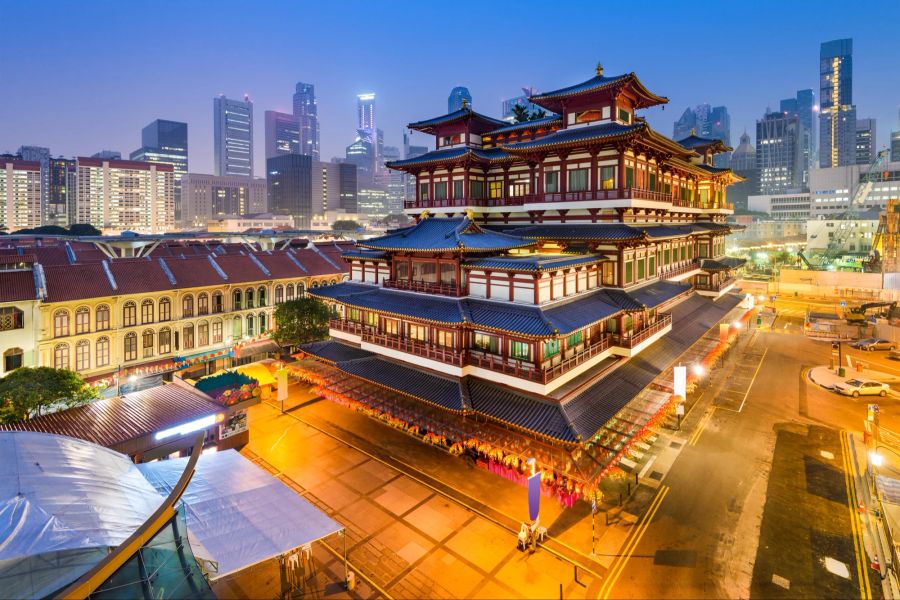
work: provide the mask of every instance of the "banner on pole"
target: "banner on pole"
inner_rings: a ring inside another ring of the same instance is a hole
[[[540,472],[538,472],[528,478],[528,497],[529,519],[533,521],[538,520],[540,503],[541,492],[540,488],[541,476]]]
[[[686,374],[687,370],[686,366],[675,366],[673,371],[674,373],[674,380],[673,391],[675,396],[679,396],[683,399],[687,397],[686,390]]]

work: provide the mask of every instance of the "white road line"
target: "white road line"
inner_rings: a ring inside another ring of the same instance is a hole
[[[745,391],[740,407],[736,410],[723,406],[719,406],[718,408],[738,413],[742,412],[744,406],[751,390],[767,354],[769,348],[766,348],[762,355],[751,380]]]
[[[642,479],[655,461],[658,455],[655,455],[650,458],[646,464],[639,473],[638,476],[639,479]]]

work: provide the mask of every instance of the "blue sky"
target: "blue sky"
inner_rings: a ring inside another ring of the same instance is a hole
[[[16,150],[22,144],[49,146],[54,154],[79,155],[110,148],[126,154],[140,146],[140,129],[157,117],[189,123],[191,171],[212,172],[212,98],[220,93],[236,98],[248,92],[255,103],[256,175],[263,175],[263,110],[289,110],[296,81],[316,84],[321,122],[323,160],[342,155],[355,133],[355,94],[373,90],[378,96],[377,118],[389,145],[400,145],[404,124],[446,112],[446,98],[452,86],[465,85],[472,91],[475,110],[498,117],[501,99],[517,94],[527,84],[546,91],[590,78],[599,60],[609,75],[634,70],[650,89],[671,99],[668,107],[645,112],[654,127],[671,136],[673,122],[687,106],[705,102],[730,107],[733,143],[745,128],[753,135],[755,119],[800,88],[818,88],[818,54],[821,41],[845,37],[854,38],[854,99],[860,116],[877,118],[879,145],[886,144],[900,105],[900,58],[894,38],[900,17],[900,2],[652,2],[619,4],[603,2],[231,2],[136,1],[5,3],[1,14],[5,24],[0,67],[0,152]]]

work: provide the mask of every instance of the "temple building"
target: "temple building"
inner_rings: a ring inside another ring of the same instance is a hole
[[[652,130],[637,111],[669,101],[647,89],[634,73],[607,77],[599,65],[595,76],[582,83],[529,98],[550,116],[513,125],[476,113],[466,105],[450,114],[409,124],[409,128],[435,136],[435,149],[420,156],[386,163],[415,179],[415,197],[405,200],[405,211],[417,224],[365,241],[343,256],[350,264],[350,281],[309,291],[332,307],[331,341],[307,347],[307,379],[318,383],[325,396],[399,420],[444,439],[452,446],[477,436],[505,437],[495,426],[547,443],[543,469],[559,451],[579,453],[594,443],[603,458],[593,457],[604,474],[620,457],[629,434],[610,442],[609,427],[650,380],[639,374],[622,386],[610,382],[634,356],[650,353],[646,361],[659,374],[738,302],[730,292],[742,260],[725,256],[731,206],[726,199],[726,186],[741,179],[729,169],[712,166],[715,155],[732,150],[720,141],[693,135],[676,142]],[[371,386],[389,391],[375,409]],[[625,420],[641,430],[654,415]],[[507,435],[505,457],[516,446]],[[595,485],[597,479],[586,476],[581,483]],[[429,409],[417,413],[415,402]]]

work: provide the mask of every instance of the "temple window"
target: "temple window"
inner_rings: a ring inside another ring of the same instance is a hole
[[[436,182],[434,185],[434,196],[435,200],[442,200],[447,199],[447,182]]]
[[[634,185],[634,170],[633,166],[628,166],[625,170],[625,188],[632,188]]]
[[[427,327],[410,323],[407,326],[407,338],[420,341],[427,341]]]
[[[671,193],[671,184],[669,183],[664,183],[663,188],[663,190],[666,195],[670,195]]]
[[[499,337],[479,332],[475,332],[473,341],[474,347],[485,352],[495,354],[499,354]]]
[[[656,258],[653,254],[649,258],[649,266],[648,273],[649,271],[649,276],[652,277],[656,275]]]
[[[452,331],[441,330],[437,330],[435,337],[435,343],[440,346],[447,347],[455,347],[455,337]]]
[[[603,262],[602,265],[602,285],[609,286],[616,285],[616,277],[615,264],[611,262]]]
[[[413,267],[413,271],[412,278],[414,281],[418,281],[434,283],[437,281],[436,274],[436,264],[432,262],[422,262],[416,261],[412,263]]]
[[[574,192],[579,191],[584,191],[588,189],[588,178],[589,173],[588,169],[572,169],[567,172],[568,180],[568,191]]]
[[[422,183],[419,183],[419,192],[421,200],[429,200],[429,185],[426,181]]]
[[[493,199],[503,198],[503,181],[489,181],[489,197]]]
[[[463,185],[463,180],[453,180],[453,198],[463,198],[464,194]]]
[[[633,282],[633,262],[634,261],[630,260],[625,263],[625,274],[624,279],[625,279],[624,283],[629,284]]]
[[[374,327],[378,325],[378,314],[374,312],[370,311],[366,312],[366,316],[365,320],[366,324]]]
[[[568,336],[566,345],[570,348],[577,346],[583,342],[583,331],[578,331]]]
[[[399,321],[395,319],[384,319],[384,333],[395,336],[399,335]]]
[[[544,342],[544,350],[543,354],[545,359],[552,357],[559,354],[560,348],[560,344],[558,339],[552,339]]]
[[[480,180],[470,180],[470,197],[473,199],[484,199],[484,182]]]
[[[637,280],[643,280],[645,276],[645,261],[644,257],[637,260]]]
[[[671,261],[670,260],[670,249],[666,248],[663,253],[663,257],[662,264],[665,265],[669,265]]]
[[[405,262],[396,263],[396,279],[405,281],[409,279],[409,264]]]
[[[655,173],[650,173],[649,176],[649,189],[655,191],[657,187],[657,177]]]
[[[559,171],[545,171],[545,193],[558,193],[559,189]]]
[[[360,310],[355,308],[351,308],[349,311],[349,320],[359,322],[361,321],[361,314]]]
[[[627,124],[631,122],[631,114],[627,110],[623,108],[618,108],[618,119],[622,122]]]
[[[601,188],[605,190],[611,190],[615,188],[615,166],[603,166],[600,170],[600,174]]]
[[[510,343],[510,357],[515,359],[527,361],[531,361],[531,344],[525,342],[512,340]]]
[[[440,283],[444,284],[451,285],[456,283],[456,268],[454,264],[442,263],[440,266]]]

